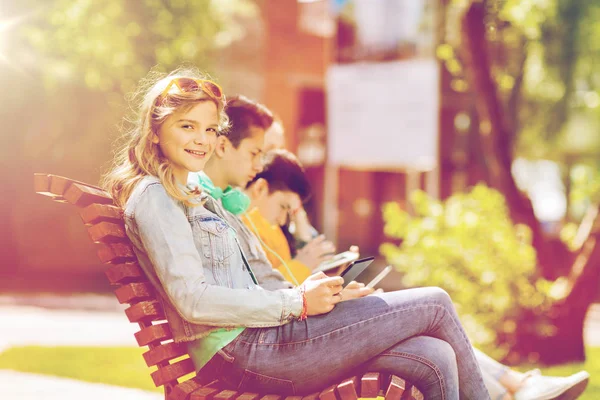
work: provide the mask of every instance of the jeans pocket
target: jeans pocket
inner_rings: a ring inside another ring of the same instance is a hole
[[[295,395],[295,389],[292,381],[273,377],[251,371],[246,369],[243,374],[242,379],[237,390],[240,390],[257,393],[262,393],[286,395]]]

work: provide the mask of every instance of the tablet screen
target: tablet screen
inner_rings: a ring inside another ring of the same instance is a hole
[[[357,260],[351,263],[348,267],[341,275],[344,280],[343,287],[346,287],[351,281],[355,280],[357,276],[365,270],[373,261],[375,257],[368,257],[363,259]]]

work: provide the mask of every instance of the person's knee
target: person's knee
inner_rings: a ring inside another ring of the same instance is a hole
[[[430,337],[424,337],[423,345],[426,350],[424,357],[430,362],[434,364],[434,368],[440,371],[443,376],[450,379],[458,374],[456,354],[450,344],[443,340]]]
[[[427,376],[426,380],[432,383],[441,379],[446,379],[451,380],[457,378],[458,374],[456,355],[451,345],[440,339],[428,336],[418,336],[401,343],[397,348],[397,350],[412,354],[417,357],[424,368],[422,371]]]
[[[429,293],[429,297],[435,301],[437,303],[441,304],[445,306],[449,306],[453,307],[452,301],[450,295],[443,289],[439,287],[430,287],[429,289],[428,287]]]

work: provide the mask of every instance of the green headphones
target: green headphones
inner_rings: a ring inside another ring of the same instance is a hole
[[[245,193],[238,189],[235,189],[229,186],[224,190],[215,186],[210,178],[203,172],[197,173],[198,181],[203,190],[216,200],[221,199],[222,204],[225,209],[235,215],[239,215],[245,212],[250,205],[250,198]]]

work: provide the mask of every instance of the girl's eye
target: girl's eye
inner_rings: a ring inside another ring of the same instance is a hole
[[[217,132],[218,131],[214,128],[208,128],[207,131],[211,132],[216,134]]]
[[[192,129],[193,129],[193,126],[188,124],[184,125],[182,125],[182,128],[187,130]]]

